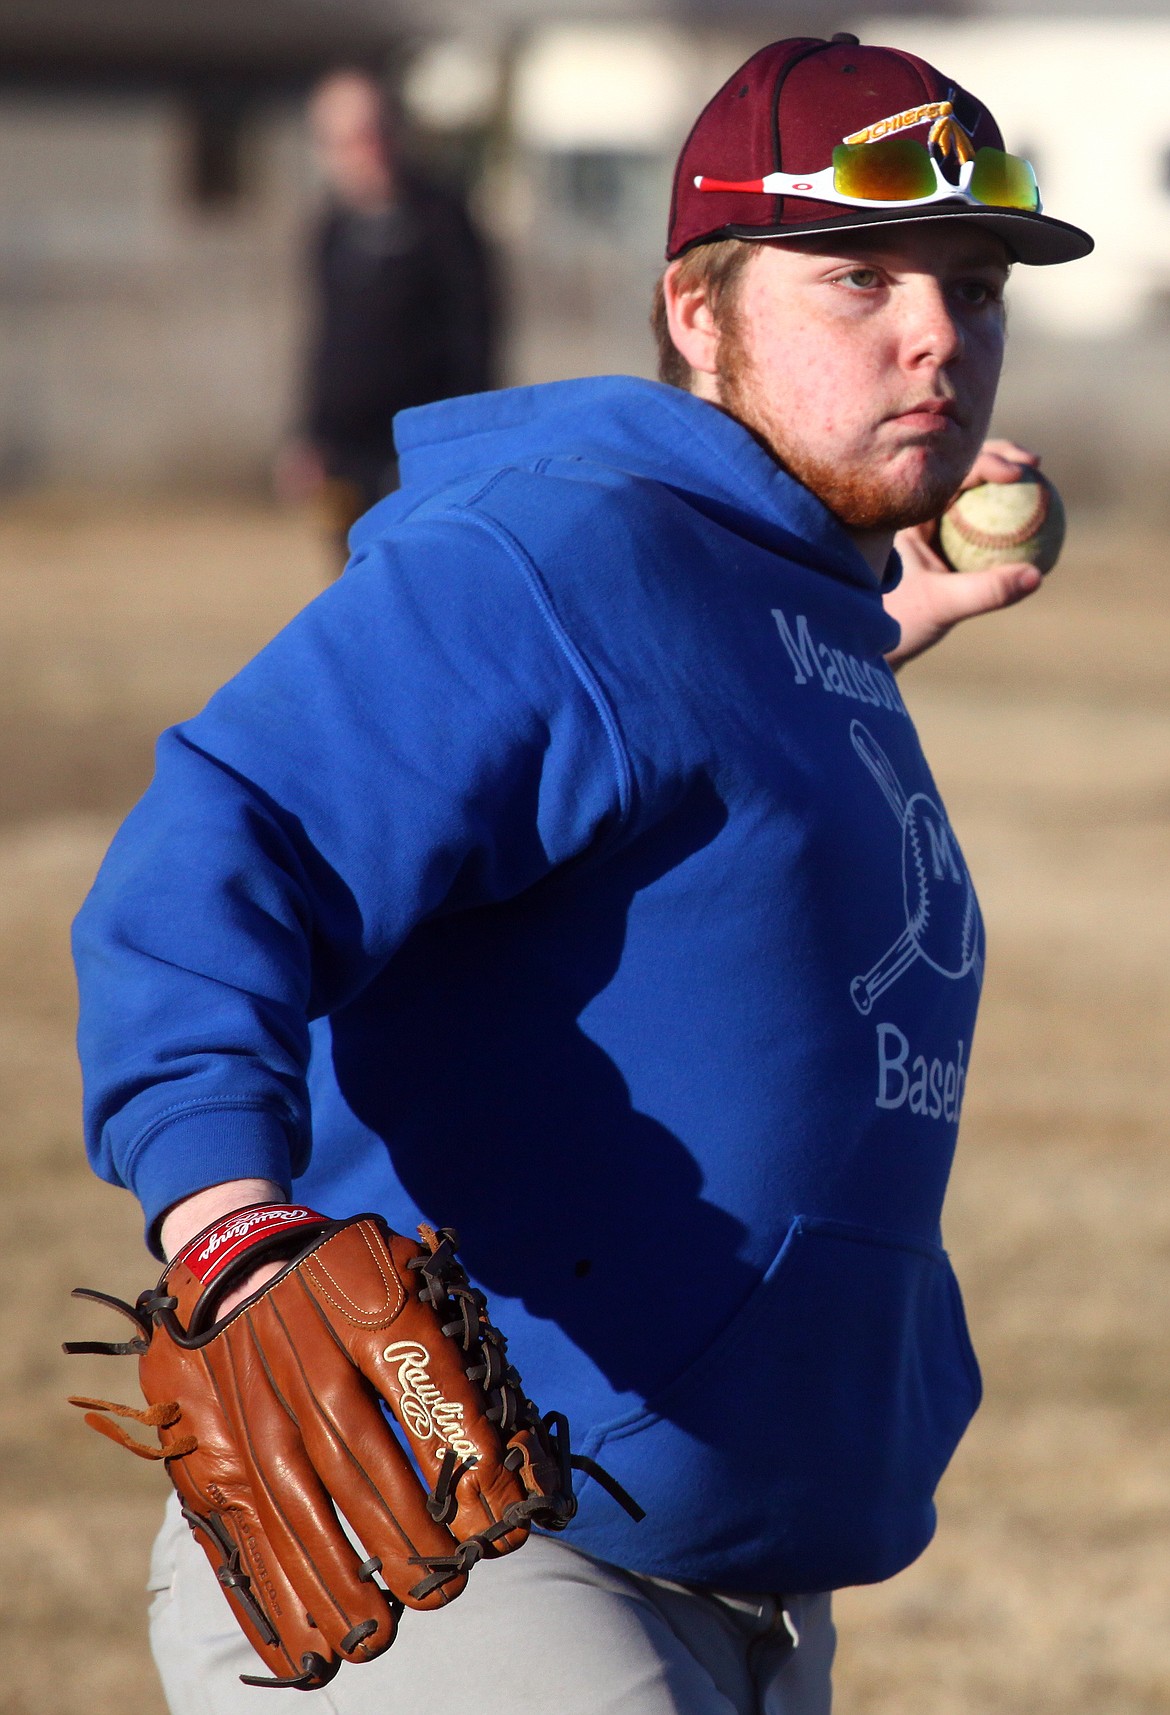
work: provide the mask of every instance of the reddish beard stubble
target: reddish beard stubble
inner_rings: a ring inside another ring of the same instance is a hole
[[[926,461],[914,481],[887,471],[872,471],[856,466],[830,463],[812,454],[773,412],[759,382],[747,345],[734,289],[715,306],[719,335],[716,372],[722,408],[742,424],[782,468],[808,489],[849,529],[860,531],[896,531],[937,519],[947,509],[975,455],[977,446],[956,457]],[[909,436],[902,445],[929,445],[934,436]]]

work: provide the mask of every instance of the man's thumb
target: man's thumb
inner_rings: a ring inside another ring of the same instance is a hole
[[[1015,604],[1035,592],[1042,582],[1042,575],[1034,565],[1020,562],[1003,564],[972,572],[957,573],[953,576],[949,593],[953,617],[956,621],[973,617]]]

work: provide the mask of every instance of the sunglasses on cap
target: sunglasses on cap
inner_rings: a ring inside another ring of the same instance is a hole
[[[1042,205],[1035,174],[1029,161],[992,147],[981,147],[959,165],[958,184],[948,181],[927,145],[917,139],[890,137],[878,141],[854,144],[842,143],[833,149],[832,166],[804,176],[774,172],[755,180],[731,181],[696,174],[694,184],[699,191],[770,194],[800,197],[847,206],[901,208],[957,199],[978,206],[1041,212]]]

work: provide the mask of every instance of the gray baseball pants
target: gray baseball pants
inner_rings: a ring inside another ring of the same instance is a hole
[[[548,1537],[534,1537],[520,1552],[477,1566],[465,1592],[450,1607],[432,1614],[405,1613],[393,1648],[373,1663],[343,1667],[327,1688],[294,1696],[307,1715],[398,1715],[430,1708],[445,1715],[829,1715],[834,1634],[828,1595],[792,1597],[722,1595],[623,1572]],[[219,1585],[172,1500],[151,1561],[151,1644],[172,1715],[265,1715],[272,1692],[240,1685],[240,1672],[266,1672],[237,1626]]]

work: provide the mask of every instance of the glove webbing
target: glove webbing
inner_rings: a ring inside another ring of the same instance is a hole
[[[539,1420],[521,1390],[519,1375],[506,1359],[506,1337],[486,1318],[486,1298],[470,1281],[454,1253],[459,1240],[453,1229],[418,1228],[426,1250],[408,1261],[407,1267],[424,1277],[418,1297],[440,1313],[449,1308],[456,1314],[441,1325],[444,1336],[458,1340],[471,1362],[464,1365],[466,1375],[481,1386],[491,1402],[485,1414],[506,1438],[517,1426],[539,1428]],[[461,1543],[452,1555],[440,1558],[414,1557],[415,1563],[427,1567],[427,1575],[411,1590],[412,1597],[421,1598],[472,1568],[496,1540],[530,1519],[545,1515],[553,1529],[563,1522],[560,1515],[564,1509],[545,1497],[534,1496],[510,1506],[500,1520]],[[475,1464],[474,1457],[460,1462],[453,1450],[447,1450],[427,1508],[435,1519],[445,1523],[456,1511],[455,1487],[461,1474]],[[522,1463],[523,1454],[504,1460],[514,1470]],[[576,1510],[569,1490],[569,1504]]]
[[[486,1298],[482,1292],[472,1286],[454,1251],[459,1239],[452,1228],[434,1229],[422,1224],[419,1231],[427,1250],[409,1261],[406,1267],[424,1276],[419,1298],[440,1313],[450,1307],[457,1315],[441,1325],[446,1337],[458,1338],[466,1355],[475,1361],[465,1365],[465,1374],[483,1388],[491,1402],[486,1415],[506,1438],[523,1419],[527,1428],[537,1426],[525,1414],[518,1373],[506,1360],[507,1341],[502,1333],[486,1317]]]
[[[637,1523],[646,1515],[622,1486],[592,1458],[571,1452],[568,1421],[563,1414],[551,1412],[542,1418],[523,1391],[518,1373],[506,1360],[507,1339],[486,1317],[486,1296],[471,1285],[455,1254],[458,1238],[453,1229],[418,1229],[428,1249],[406,1265],[424,1277],[419,1296],[439,1312],[450,1303],[458,1315],[441,1326],[445,1336],[459,1339],[466,1354],[478,1360],[465,1366],[465,1373],[482,1386],[492,1402],[486,1414],[506,1437],[518,1428],[532,1430],[543,1445],[550,1446],[562,1475],[560,1499],[535,1494],[511,1505],[497,1522],[462,1543],[454,1555],[441,1559],[417,1559],[429,1572],[410,1592],[419,1598],[473,1566],[499,1537],[530,1521],[552,1531],[565,1528],[578,1507],[572,1491],[572,1471],[579,1470],[594,1478]],[[453,1451],[448,1450],[427,1509],[443,1522],[455,1512],[454,1487],[459,1477],[475,1460],[459,1463]],[[516,1448],[503,1461],[512,1470],[521,1468],[525,1456]]]

